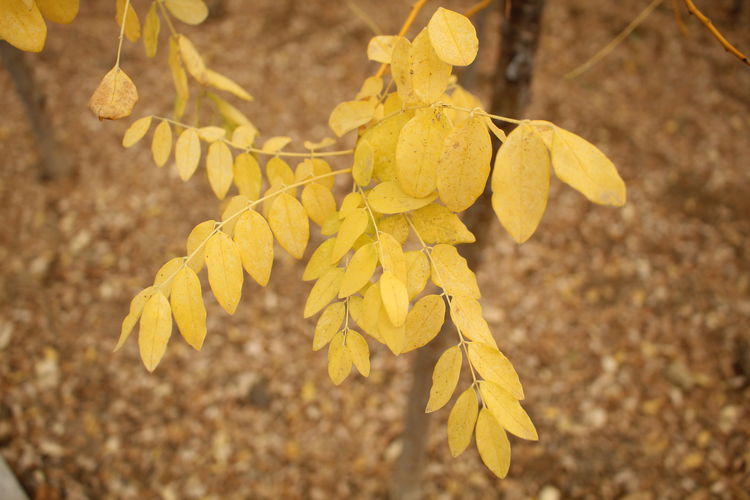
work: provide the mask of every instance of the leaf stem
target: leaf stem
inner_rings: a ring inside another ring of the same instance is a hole
[[[126,0],[122,16],[122,20],[120,29],[118,45],[116,57],[115,68],[119,68],[122,48],[123,44],[125,28],[127,20],[127,16],[130,5],[130,0]]]
[[[158,5],[160,9],[170,31],[172,36],[176,37],[180,34],[176,30],[172,22],[171,17],[165,7],[163,0],[154,0]]]

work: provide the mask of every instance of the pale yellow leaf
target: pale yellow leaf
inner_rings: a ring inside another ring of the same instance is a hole
[[[309,294],[305,304],[303,316],[306,318],[311,317],[321,310],[337,296],[341,286],[345,271],[341,268],[331,268],[321,278],[317,280]]]
[[[272,268],[274,256],[273,237],[270,227],[264,218],[254,210],[250,210],[239,216],[234,232],[234,239],[239,249],[243,266],[249,275],[261,286],[266,286],[269,280]]]
[[[523,439],[532,440],[538,440],[538,434],[531,420],[516,398],[503,388],[495,383],[484,380],[479,383],[481,397],[486,406],[504,429],[513,434]]]
[[[208,14],[208,9],[203,0],[163,0],[170,13],[175,17],[186,24],[197,25],[204,21]]]
[[[376,330],[371,335],[386,345],[394,355],[398,355],[403,351],[406,339],[405,328],[405,323],[400,326],[393,325],[384,307],[381,307],[378,313]],[[378,293],[380,287],[377,287]]]
[[[79,0],[36,0],[36,3],[43,16],[50,21],[61,24],[67,24],[72,22],[75,18],[79,10]],[[26,0],[29,4],[29,8],[33,8],[33,0]],[[0,11],[4,10],[0,6]]]
[[[394,237],[387,233],[382,233],[379,235],[381,263],[384,270],[392,272],[397,279],[404,283],[407,281],[407,270],[406,261],[403,250],[400,244]]]
[[[352,247],[353,243],[366,231],[369,221],[369,217],[365,208],[358,208],[351,212],[343,221],[338,233],[331,258],[331,263],[336,262],[344,256]]]
[[[478,52],[478,40],[474,26],[468,18],[459,13],[440,7],[433,15],[429,22],[427,27],[432,44],[439,57],[447,63],[456,66],[467,66],[473,62]]]
[[[239,148],[248,148],[252,146],[259,131],[251,124],[243,124],[234,129],[232,136],[232,143]]]
[[[492,153],[491,140],[486,126],[481,117],[475,117],[465,120],[446,137],[443,150],[437,164],[437,187],[441,200],[450,210],[458,212],[465,210],[471,206],[484,191],[490,171],[490,164]]]
[[[383,82],[382,78],[376,76],[373,76],[366,78],[360,90],[355,97],[358,99],[363,99],[369,97],[377,96],[381,92],[383,88]]]
[[[411,72],[411,62],[410,58],[411,44],[405,37],[396,37],[391,54],[391,71],[393,79],[396,83],[399,98],[404,103],[409,103],[414,101],[414,95]]]
[[[302,277],[303,281],[309,281],[318,279],[329,270],[334,267],[336,263],[331,263],[331,257],[335,243],[335,238],[329,238],[322,243],[311,255]]]
[[[505,478],[509,469],[511,456],[510,444],[505,431],[487,408],[482,408],[479,414],[476,425],[476,441],[478,450],[484,464],[498,477]]]
[[[367,55],[368,59],[381,63],[388,64],[391,62],[391,56],[395,42],[397,38],[396,36],[389,36],[379,35],[370,39],[367,49]]]
[[[138,99],[138,93],[135,85],[128,75],[119,67],[114,67],[104,76],[97,88],[90,98],[88,105],[90,110],[101,120],[107,119],[114,120],[124,118],[130,115]]]
[[[147,57],[152,58],[156,55],[158,47],[158,41],[160,29],[160,19],[157,10],[157,6],[156,2],[153,2],[150,7],[144,22],[144,28],[143,37],[144,47]]]
[[[231,197],[224,207],[221,218],[223,226],[221,230],[231,237],[233,237],[236,225],[241,213],[245,212],[250,206],[251,202],[248,198],[242,195],[237,195]]]
[[[432,261],[432,279],[435,284],[444,289],[449,295],[462,295],[477,299],[481,296],[476,280],[475,274],[470,270],[465,259],[459,255],[455,247],[443,244],[439,244],[434,247],[431,253]]]
[[[449,415],[447,425],[448,442],[451,453],[453,457],[460,455],[470,444],[479,411],[479,405],[477,396],[474,387],[468,387],[457,399]]]
[[[468,343],[468,359],[476,371],[484,378],[499,385],[505,389],[515,398],[520,400],[524,399],[524,393],[518,375],[509,360],[495,347],[483,343],[473,342]]]
[[[238,84],[229,78],[215,71],[206,68],[205,74],[206,84],[215,88],[232,94],[241,99],[248,101],[252,101],[253,97]]]
[[[487,323],[483,317],[480,303],[473,298],[461,295],[454,295],[451,299],[451,306],[450,311],[452,320],[456,326],[464,336],[476,342],[480,342],[492,347],[497,347],[495,340]]]
[[[129,41],[134,42],[140,38],[141,32],[141,27],[139,19],[136,12],[133,7],[133,1],[128,5],[127,16],[124,17],[126,1],[124,0],[117,0],[116,5],[116,21],[118,26],[122,26],[123,20],[125,18],[125,27],[124,34]]]
[[[228,103],[228,102],[212,92],[207,92],[207,95],[214,104],[218,112],[224,120],[225,125],[231,128],[238,126],[245,126],[252,125],[248,117],[236,107]],[[206,71],[210,73],[210,69]]]
[[[346,307],[344,302],[336,302],[326,307],[317,322],[315,329],[312,347],[313,351],[317,351],[327,345],[338,331],[344,322],[346,311]]]
[[[248,153],[241,153],[235,157],[233,168],[233,180],[239,192],[251,200],[258,200],[262,186],[262,176],[260,167],[255,157]]]
[[[137,294],[131,301],[128,314],[123,320],[121,327],[121,332],[117,343],[113,351],[113,352],[119,350],[127,339],[140,318],[143,308],[145,304],[157,290],[155,286],[149,286]]]
[[[181,59],[187,70],[194,79],[200,83],[205,85],[208,84],[206,73],[207,69],[202,57],[193,44],[188,38],[180,34],[177,37]]]
[[[234,161],[231,151],[226,143],[218,141],[210,144],[206,157],[206,169],[210,185],[215,195],[220,199],[224,199],[233,182],[233,165]]]
[[[378,331],[378,327],[379,319],[382,308],[382,302],[379,289],[379,284],[377,283],[365,291],[362,303],[362,311],[359,317],[355,320],[362,329],[371,336],[383,344],[384,340]]]
[[[172,144],[173,140],[172,131],[170,125],[167,121],[161,121],[155,128],[152,140],[151,149],[152,157],[154,162],[158,167],[162,167],[166,163],[170,156],[172,149]]]
[[[448,244],[471,243],[476,240],[474,236],[454,213],[444,206],[435,204],[431,204],[413,212],[410,217],[417,233],[426,244],[436,244],[443,243]]]
[[[400,245],[405,245],[411,230],[405,217],[401,214],[396,214],[396,215],[381,217],[378,223],[378,228],[381,232],[390,234]]]
[[[521,124],[509,134],[507,140],[500,148],[497,154],[492,175],[492,205],[497,216],[503,226],[517,243],[522,243],[529,239],[538,227],[547,205],[550,175],[550,160],[546,146],[542,140],[529,125]]]
[[[375,243],[370,243],[359,248],[354,254],[347,267],[338,296],[340,298],[345,298],[357,292],[368,283],[374,272],[378,262],[378,252]]]
[[[328,372],[329,376],[335,385],[341,384],[348,376],[351,370],[353,364],[351,354],[349,350],[344,343],[344,335],[342,331],[335,335],[330,344],[328,354]]]
[[[385,309],[392,324],[397,327],[401,326],[405,323],[408,311],[409,299],[405,283],[401,280],[390,270],[383,271],[379,284],[380,283],[381,298]]]
[[[158,287],[165,296],[169,297],[171,292],[172,282],[177,273],[182,267],[184,261],[182,257],[175,257],[166,262],[156,273],[153,285],[154,286]]]
[[[409,110],[389,117],[368,128],[360,139],[360,142],[365,141],[369,143],[373,151],[373,176],[383,181],[387,181],[394,180],[396,175],[395,166],[395,156],[398,138],[402,128],[411,118],[414,114],[414,110]]]
[[[330,115],[328,123],[332,131],[339,137],[367,123],[373,118],[375,111],[375,105],[371,100],[364,101],[359,100],[355,101],[349,101],[338,104],[333,110]]]
[[[442,297],[438,295],[426,295],[417,301],[409,312],[406,319],[405,328],[406,341],[403,352],[407,352],[424,346],[437,336],[444,322],[445,314],[445,303]]]
[[[295,175],[288,163],[279,157],[273,157],[266,163],[266,177],[271,185],[277,184],[292,185],[295,181]]]
[[[178,39],[174,37],[169,37],[169,52],[168,63],[173,80],[177,96],[180,102],[187,103],[189,96],[189,91],[187,75],[181,61],[180,48]],[[175,113],[179,115],[180,113]]]
[[[451,110],[450,109],[446,110],[454,125],[459,125],[467,119],[471,117],[471,110],[477,109],[482,110],[482,103],[477,97],[459,85],[456,84],[454,89],[450,96],[449,102],[457,107],[468,109],[469,111],[459,110],[455,109]],[[488,117],[487,121],[491,121]]]
[[[155,292],[145,304],[141,316],[138,343],[141,358],[147,370],[151,372],[156,368],[165,353],[167,344],[172,332],[172,318],[170,305],[166,297],[161,292]]]
[[[306,149],[313,151],[325,148],[330,146],[336,143],[335,139],[329,137],[325,137],[325,138],[317,142],[309,141],[304,141],[302,146]]]
[[[262,145],[261,150],[266,153],[272,154],[277,153],[280,151],[292,141],[291,137],[283,136],[275,136],[266,140]]]
[[[128,148],[135,144],[141,139],[143,138],[150,128],[152,120],[150,116],[146,116],[136,120],[129,126],[124,135],[122,141],[123,147]]]
[[[452,69],[451,65],[440,59],[433,48],[426,27],[417,36],[412,43],[410,51],[410,68],[414,93],[422,101],[428,104],[433,103],[440,99],[447,87]]]
[[[291,195],[285,192],[280,194],[274,201],[270,209],[268,217],[270,226],[280,245],[291,255],[297,259],[302,258],[309,239],[309,223],[307,215],[304,208],[300,202]]]
[[[175,162],[180,178],[184,181],[189,180],[192,176],[197,168],[201,158],[201,148],[200,139],[196,130],[192,128],[188,128],[183,131],[178,138],[175,145]]]
[[[195,226],[191,231],[187,239],[186,246],[187,254],[188,258],[187,263],[196,273],[200,272],[204,265],[205,261],[205,244],[213,232],[216,226],[216,221],[212,220],[207,220]]]
[[[485,122],[490,131],[495,135],[497,139],[503,143],[507,140],[507,136],[505,132],[500,128],[496,125],[492,119],[486,116]]]
[[[29,8],[19,0],[0,0],[0,40],[4,40],[18,49],[29,52],[40,52],[43,48],[46,40],[47,28],[38,6],[33,2]]]
[[[442,353],[435,366],[433,372],[429,399],[425,411],[429,413],[433,412],[443,407],[451,398],[459,379],[463,356],[459,345],[455,345]]]
[[[328,174],[332,171],[330,164],[324,160],[320,158],[314,158],[310,159],[306,159],[305,162],[311,162],[313,167],[313,172],[314,176],[319,177],[323,175]],[[333,176],[329,176],[318,179],[315,182],[322,185],[326,187],[330,190],[334,187],[335,180]]]
[[[218,232],[211,236],[206,245],[205,252],[209,283],[213,292],[222,308],[230,314],[234,314],[241,297],[242,287],[244,279],[240,253],[235,243],[229,236],[222,232]]]
[[[368,344],[362,335],[353,330],[349,330],[346,334],[345,339],[346,346],[350,352],[351,358],[355,367],[364,377],[368,377],[370,372],[370,356]]]
[[[363,206],[364,202],[362,196],[357,192],[351,192],[345,196],[341,204],[338,216],[342,220],[346,218],[353,212]]]
[[[197,350],[201,350],[206,334],[206,311],[203,301],[200,281],[194,271],[189,267],[184,267],[174,278],[171,297],[171,305],[175,320],[183,337],[187,343]]]
[[[372,147],[368,141],[360,139],[356,146],[354,154],[354,163],[352,169],[352,175],[356,183],[360,186],[367,186],[371,181],[373,173],[374,163],[374,152]]]
[[[407,270],[407,277],[406,282],[409,299],[411,300],[424,290],[430,275],[430,266],[429,261],[425,254],[421,251],[404,252]]]
[[[368,201],[374,211],[384,214],[392,214],[401,213],[417,209],[425,206],[432,202],[437,196],[435,192],[425,197],[414,197],[409,195],[404,192],[397,182],[391,181],[378,183],[367,195]]]
[[[210,143],[219,141],[225,138],[226,134],[226,130],[224,128],[216,126],[206,126],[204,127],[200,127],[197,131],[200,139]]]
[[[437,163],[441,155],[445,139],[450,130],[450,123],[440,108],[434,109],[419,109],[415,115],[403,128],[399,137],[396,152],[396,174],[400,186],[406,194],[418,198],[430,196],[435,190],[437,185]]]

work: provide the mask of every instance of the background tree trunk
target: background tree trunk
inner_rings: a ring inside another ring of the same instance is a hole
[[[540,34],[544,0],[497,1],[497,7],[503,16],[499,56],[496,66],[490,112],[515,117],[521,117],[529,102],[535,54]],[[430,415],[424,412],[430,390],[433,367],[453,334],[453,327],[447,314],[443,328],[437,337],[429,344],[416,352],[412,368],[413,380],[406,408],[404,431],[401,438],[402,450],[396,462],[391,485],[391,499],[396,500],[418,500],[421,496],[421,479],[425,461],[425,444],[429,435]],[[484,251],[490,242],[489,237],[491,232],[484,229],[495,220],[491,202],[490,182],[485,192],[464,215],[463,219],[468,228],[475,234],[477,241],[463,248],[461,252],[475,272],[479,272]]]

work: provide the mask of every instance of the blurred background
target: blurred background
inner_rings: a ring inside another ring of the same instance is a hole
[[[599,498],[654,499],[750,499],[750,69],[723,51],[695,19],[686,18],[690,36],[683,36],[666,1],[606,59],[573,81],[562,77],[615,37],[647,5],[646,1],[563,0],[546,2],[528,118],[548,119],[589,139],[613,158],[628,186],[628,203],[622,210],[595,206],[554,179],[547,213],[533,239],[517,247],[495,221],[486,229],[493,237],[478,274],[486,316],[502,350],[512,360],[526,389],[526,408],[539,429],[539,443],[514,440],[509,478],[499,481],[481,463],[475,447],[452,460],[445,435],[446,408],[432,418],[423,483],[424,498],[451,499]],[[229,317],[206,292],[209,333],[202,352],[193,351],[175,334],[162,363],[152,375],[141,366],[134,337],[119,353],[111,354],[131,298],[168,258],[183,254],[184,239],[195,223],[218,216],[219,209],[202,172],[184,185],[172,165],[157,170],[145,142],[127,151],[119,143],[128,121],[99,123],[86,108],[87,99],[113,62],[118,42],[112,2],[85,2],[72,25],[51,25],[44,52],[25,55],[69,171],[49,181],[39,180],[40,154],[27,116],[6,69],[0,70],[0,387],[0,452],[32,499],[386,498],[394,464],[400,452],[413,354],[394,357],[382,345],[373,346],[371,378],[352,376],[338,388],[327,379],[325,351],[310,351],[314,321],[301,319],[309,284],[300,282],[303,266],[280,251],[267,290],[247,281],[238,313]],[[219,71],[234,78],[254,95],[255,101],[242,107],[264,136],[285,135],[315,141],[327,136],[327,114],[338,102],[351,99],[376,68],[364,55],[374,24],[385,33],[396,33],[411,6],[407,0],[367,1],[224,0],[203,26],[183,29]],[[122,64],[138,85],[141,98],[134,115],[170,114],[172,89],[163,39],[156,61],[146,60],[142,44],[125,43]],[[494,3],[482,17],[478,66],[467,78],[471,90],[489,102],[497,55],[500,12]],[[750,52],[750,2],[716,0],[697,3],[735,45]],[[419,15],[412,36],[439,4],[462,12],[473,1],[434,1]]]

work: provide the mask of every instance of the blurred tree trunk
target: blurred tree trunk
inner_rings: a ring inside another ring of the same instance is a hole
[[[535,54],[540,34],[544,0],[502,0],[497,2],[497,7],[503,17],[500,50],[492,92],[491,113],[514,117],[521,117],[529,102]],[[417,351],[412,367],[413,379],[406,410],[401,453],[395,464],[390,492],[392,500],[417,500],[421,498],[421,482],[425,459],[425,447],[429,431],[430,417],[424,411],[429,395],[433,368],[439,356],[454,336],[453,327],[447,314],[446,321],[439,335],[428,345]],[[460,251],[475,272],[479,272],[484,251],[491,243],[489,238],[492,233],[486,229],[494,222],[494,213],[491,204],[490,185],[488,181],[486,191],[466,213],[463,218],[465,224],[476,236],[477,242],[465,247]]]
[[[69,175],[71,171],[70,163],[66,155],[61,152],[54,135],[54,131],[44,105],[44,98],[40,93],[34,81],[32,72],[25,59],[25,54],[21,51],[16,49],[4,41],[0,41],[0,60],[11,78],[17,93],[21,99],[27,114],[33,134],[37,144],[40,157],[38,177],[43,181],[52,180]]]

